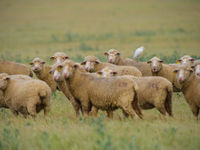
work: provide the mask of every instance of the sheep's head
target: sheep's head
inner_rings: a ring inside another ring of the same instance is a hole
[[[8,82],[10,78],[8,74],[6,73],[1,73],[0,76],[0,89],[3,90],[7,88]]]
[[[150,63],[151,70],[154,74],[155,73],[159,72],[162,68],[162,66],[163,60],[160,59],[156,57],[154,57],[147,62],[149,65]]]
[[[55,67],[55,70],[53,76],[54,80],[58,80],[56,81],[60,80],[67,79],[71,78],[74,74],[75,70],[78,68],[80,68],[81,72],[82,70],[82,69],[79,64],[73,62],[69,60],[67,60],[62,63],[57,65],[57,67]]]
[[[117,64],[120,58],[120,54],[117,50],[113,49],[108,50],[110,51],[104,53],[104,54],[107,58],[107,61],[112,64]]]
[[[111,69],[107,67],[105,67],[105,68],[98,72],[97,73],[99,76],[104,77],[112,77],[117,75],[117,72],[116,72]]]
[[[28,63],[31,65],[31,68],[34,73],[38,73],[42,71],[43,69],[43,67],[45,63],[46,62],[41,59],[37,57],[38,58],[35,58],[31,61],[33,62]]]
[[[184,55],[184,56],[177,60],[177,64],[187,65],[191,66],[192,64],[193,66],[194,60],[192,57],[188,55]]]
[[[83,65],[86,71],[90,72],[94,72],[97,65],[98,64],[101,62],[94,56],[89,56],[85,57],[84,61],[80,64]]]
[[[193,66],[192,67],[194,70],[195,75],[199,77],[200,77],[200,60],[196,60],[198,61],[195,61]]]
[[[51,58],[50,56],[50,61],[53,61],[55,65],[55,63],[61,63],[70,58],[64,53],[62,52],[56,52]]]
[[[182,84],[189,80],[191,76],[193,73],[193,69],[189,66],[181,65],[180,67],[174,70],[174,73],[176,74],[177,80],[180,81],[178,82]]]

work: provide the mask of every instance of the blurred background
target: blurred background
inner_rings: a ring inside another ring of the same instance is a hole
[[[33,58],[37,56],[46,60],[57,51],[63,51],[73,59],[80,62],[86,55],[95,55],[101,60],[105,60],[103,53],[109,49],[114,48],[120,51],[123,57],[129,57],[131,58],[136,48],[140,46],[145,46],[145,53],[140,59],[144,61],[155,55],[162,58],[167,62],[173,63],[179,57],[185,54],[189,54],[196,58],[200,58],[200,4],[199,0],[141,0],[71,0],[13,0],[0,0],[0,58],[25,63],[29,62]]]

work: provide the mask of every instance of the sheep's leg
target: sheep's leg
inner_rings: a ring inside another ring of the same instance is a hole
[[[130,115],[133,119],[135,117],[135,113],[133,109],[131,104],[127,105],[129,106],[122,106],[122,111],[126,112],[124,113]]]
[[[196,118],[198,120],[199,109],[198,106],[197,106],[194,104],[190,104],[190,107],[193,113],[193,114]]]
[[[49,103],[45,105],[44,108],[44,115],[46,116],[50,111],[50,103]]]
[[[11,111],[15,117],[17,117],[19,113],[13,109],[11,109]]]
[[[105,111],[107,112],[107,117],[113,119],[113,111],[109,110]]]
[[[98,108],[97,108],[93,106],[92,107],[92,108],[90,112],[91,115],[96,117],[98,113]]]
[[[129,116],[129,114],[128,114],[124,111],[122,109],[122,111],[124,118],[128,118]]]
[[[80,111],[81,109],[81,108],[79,104],[78,105],[78,101],[77,103],[74,98],[71,98],[69,99],[70,101],[71,102],[76,114],[76,117],[79,117],[80,115],[79,109]]]
[[[89,115],[89,103],[85,101],[81,103],[83,110],[83,117],[86,113],[86,115]]]
[[[36,104],[34,103],[29,103],[27,107],[28,113],[33,117],[35,117],[37,113],[36,110]]]

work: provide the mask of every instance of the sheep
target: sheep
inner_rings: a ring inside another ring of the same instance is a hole
[[[83,114],[89,114],[90,109],[91,111],[91,106],[95,106],[96,108],[108,111],[112,111],[118,108],[121,108],[124,113],[130,115],[132,118],[136,113],[141,119],[142,117],[142,113],[138,105],[138,101],[137,96],[135,91],[137,90],[137,85],[134,81],[130,79],[125,77],[111,78],[98,77],[97,75],[89,73],[82,72],[80,69],[79,65],[78,65],[73,62],[69,60],[66,60],[66,61],[59,65],[58,64],[57,70],[58,72],[54,72],[54,75],[57,79],[58,73],[60,71],[66,82],[69,86],[70,90],[74,97],[80,101],[83,110]]]
[[[168,80],[162,77],[141,77],[125,76],[132,79],[137,83],[138,87],[137,94],[139,98],[139,103],[141,108],[144,109],[151,109],[155,107],[161,114],[166,115],[166,111],[169,115],[169,116],[173,116],[172,109],[172,91],[173,93],[172,85]],[[112,72],[111,68],[109,71],[109,75],[108,73],[104,74],[106,72],[101,72],[102,76],[108,77],[121,76],[117,73],[119,72]]]
[[[194,70],[194,74],[199,77],[200,77],[200,60],[196,60],[196,62],[195,60],[192,66],[192,67]]]
[[[27,75],[31,77],[33,76],[33,75],[29,67],[23,64],[9,61],[4,60],[0,60],[0,73],[6,73],[10,75],[18,74],[22,74]]]
[[[62,79],[62,76],[58,76],[59,74],[59,73],[56,69],[57,67],[60,63],[56,64],[54,64],[49,72],[52,76],[52,74],[57,74],[56,78],[55,76],[52,77],[54,81],[55,81],[57,86],[63,93],[65,95],[72,105],[75,111],[76,115],[76,117],[79,117],[80,115],[80,111],[79,113],[80,109],[82,113],[82,110],[79,100],[74,98],[70,91],[68,86],[65,81],[63,77]],[[84,69],[81,71],[85,71]]]
[[[22,75],[18,74],[19,75],[10,75],[10,78],[20,79],[25,80],[31,80],[32,78],[31,77],[26,75]],[[0,91],[0,108],[3,107],[4,108],[8,108],[8,107],[5,102],[4,97],[3,91],[1,89]],[[4,90],[5,87],[3,86],[7,86],[3,84],[5,84],[6,83],[2,81],[4,80],[0,80],[0,87],[3,87]],[[1,78],[8,76],[8,74],[6,73],[1,73],[0,75],[0,79]]]
[[[180,84],[179,83],[176,78],[175,74],[172,72],[179,66],[177,65],[173,65],[163,64],[163,60],[160,59],[156,57],[154,57],[147,62],[147,63],[151,65],[150,66],[152,73],[153,76],[161,76],[169,80],[173,85],[173,90],[176,92],[180,92],[181,88]]]
[[[181,92],[182,91],[187,102],[188,103],[193,114],[197,119],[198,121],[198,116],[200,108],[200,78],[199,78],[193,73],[193,69],[189,66],[186,65],[182,65],[177,69],[173,71],[177,74],[176,75],[177,79],[180,83],[182,86]]]
[[[82,61],[81,65],[85,65],[85,69],[89,72],[97,72],[103,70],[101,69],[111,68],[118,71],[121,75],[129,75],[138,76],[142,76],[142,74],[136,67],[132,66],[117,66],[109,63],[105,63],[101,62],[94,56],[87,56],[83,62]]]
[[[194,60],[191,56],[187,55],[184,55],[184,56],[177,60],[177,64],[189,65],[192,66],[194,62]]]
[[[19,113],[23,114],[26,119],[27,115],[32,115],[30,116],[35,117],[43,108],[45,116],[50,110],[50,102],[51,90],[49,86],[44,82],[40,80],[31,79],[15,78],[17,77],[12,78],[10,75],[4,76],[0,75],[0,82],[2,83],[0,87],[0,90],[2,90],[4,95],[4,100],[6,104],[14,115],[18,115]]]
[[[53,79],[51,74],[49,74],[49,72],[51,68],[51,66],[49,66],[45,65],[45,61],[44,61],[41,59],[37,57],[33,59],[32,62],[28,63],[31,65],[31,70],[34,72],[38,79],[45,81],[50,87],[52,91],[52,92],[56,91],[57,88],[56,83]]]
[[[67,59],[69,59],[69,57],[63,52],[56,52],[51,58],[50,56],[50,61],[54,61],[54,65],[56,63],[61,63]]]
[[[140,70],[143,76],[152,76],[151,70],[150,69],[148,65],[149,64],[147,64],[144,62],[140,62],[127,58],[124,59],[120,57],[120,53],[116,50],[114,49],[110,49],[109,51],[104,53],[104,54],[107,58],[107,61],[112,64],[124,66],[133,66]]]

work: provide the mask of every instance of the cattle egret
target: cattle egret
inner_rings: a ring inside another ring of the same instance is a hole
[[[136,59],[143,54],[144,50],[144,47],[142,46],[138,48],[135,50],[135,52],[133,58],[137,58]]]

